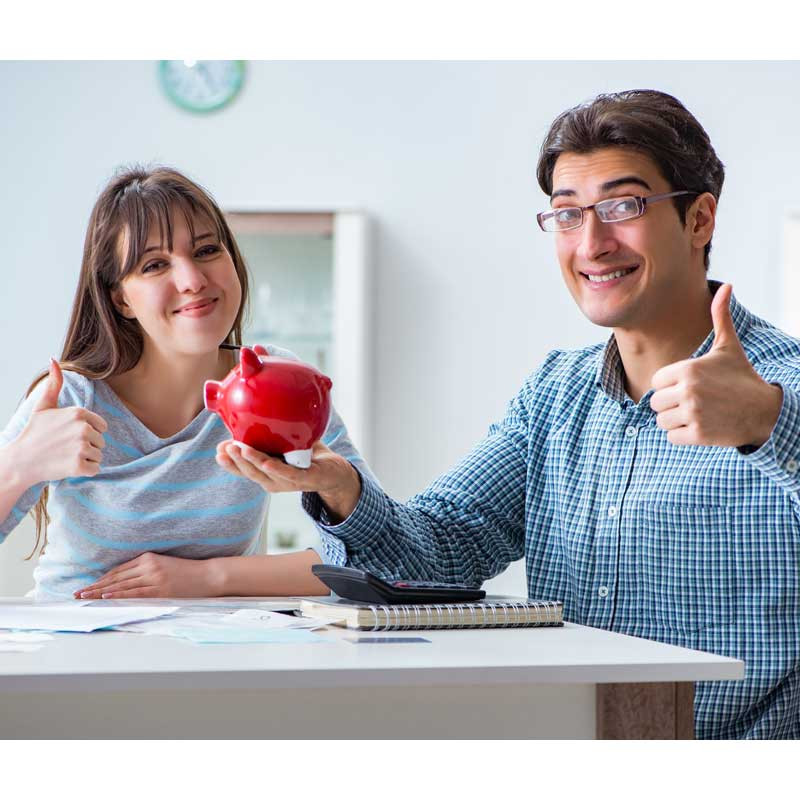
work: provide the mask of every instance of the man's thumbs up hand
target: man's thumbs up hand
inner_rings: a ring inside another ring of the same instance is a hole
[[[713,298],[711,307],[714,335],[714,341],[711,348],[711,353],[721,350],[739,353],[747,361],[747,357],[738,338],[730,311],[730,301],[732,293],[732,287],[729,283],[720,286]]]
[[[33,412],[49,409],[54,409],[58,407],[58,399],[63,383],[63,375],[58,362],[51,357],[48,377],[45,379],[46,383],[45,389],[33,408]]]
[[[727,283],[718,289],[712,301],[711,309],[714,331],[714,343],[706,355],[668,365],[654,373],[652,386],[655,391],[650,400],[651,408],[657,412],[657,425],[668,432],[667,437],[671,443],[681,445],[741,446],[748,445],[759,447],[769,438],[780,413],[783,397],[782,389],[763,380],[750,363],[737,335],[730,312],[731,285]]]

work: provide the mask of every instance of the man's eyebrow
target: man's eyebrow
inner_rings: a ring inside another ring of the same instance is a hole
[[[628,175],[603,183],[600,188],[601,192],[607,192],[626,184],[634,184],[639,185],[650,191],[651,187],[645,180],[635,175]],[[571,189],[559,189],[551,194],[551,201],[560,196],[573,196],[577,193]]]
[[[604,192],[610,191],[622,185],[629,184],[634,184],[639,185],[651,191],[650,185],[643,179],[634,175],[628,175],[605,183],[601,185],[601,191]]]
[[[216,234],[210,232],[199,235],[193,238],[193,244],[204,239],[211,238],[216,238]],[[152,251],[157,251],[163,249],[160,243],[159,245],[154,245],[144,249],[142,252],[142,255]]]

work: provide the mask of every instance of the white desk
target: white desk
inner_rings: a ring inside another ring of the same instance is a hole
[[[119,632],[60,634],[36,653],[0,653],[0,738],[527,738],[662,737],[691,735],[691,699],[694,680],[738,680],[745,674],[743,662],[567,623],[562,629],[460,630],[368,634],[329,629],[324,644],[197,645],[180,639]],[[344,638],[353,635],[430,639],[430,643],[352,643]]]

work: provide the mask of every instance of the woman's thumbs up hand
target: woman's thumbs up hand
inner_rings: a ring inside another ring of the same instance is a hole
[[[29,420],[17,438],[7,446],[11,451],[8,463],[13,469],[19,482],[29,487],[41,482],[54,481],[69,477],[95,476],[99,471],[105,444],[102,434],[109,428],[103,418],[87,409],[79,407],[58,407],[58,399],[63,383],[63,374],[57,362],[51,359],[49,372],[44,389],[34,405]]]
[[[651,408],[657,412],[656,424],[667,432],[667,438],[673,445],[739,446],[748,445],[759,447],[767,441],[777,421],[782,406],[783,392],[780,387],[766,382],[753,368],[738,337],[730,311],[731,285],[725,284],[718,289],[712,302],[711,311],[714,328],[714,342],[709,352],[699,358],[687,359],[667,366],[654,373],[652,385],[655,391],[650,400]]]

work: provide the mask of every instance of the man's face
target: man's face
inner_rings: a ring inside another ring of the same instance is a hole
[[[566,284],[581,310],[593,323],[606,327],[636,329],[666,318],[678,307],[703,268],[702,261],[693,250],[688,225],[684,226],[670,198],[653,204],[639,218],[613,223],[601,223],[593,210],[584,212],[583,227],[554,234],[558,259]],[[607,147],[585,154],[564,153],[556,160],[553,176],[552,207],[585,206],[609,198],[630,195],[650,196],[684,188],[670,186],[652,159],[636,151],[621,147]],[[624,271],[623,276],[601,281],[597,278]]]

